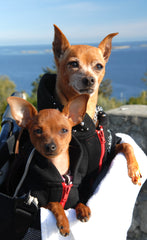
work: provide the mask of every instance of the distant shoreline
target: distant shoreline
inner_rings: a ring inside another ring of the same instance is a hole
[[[117,50],[118,48],[119,50],[123,49],[127,49],[132,48],[132,45],[121,45],[119,46],[112,46],[112,49],[116,50],[115,49]],[[147,44],[145,43],[143,44],[138,45],[138,47],[142,48],[146,48],[147,46]]]
[[[131,47],[130,45],[126,45],[122,46],[113,46],[112,49],[127,49]]]
[[[135,47],[147,47],[147,40],[144,40],[140,41],[130,41],[118,42],[114,42],[113,45],[114,45],[113,48],[116,49],[123,49]],[[49,50],[50,49],[52,48],[52,44],[48,43],[44,43],[30,44],[19,44],[21,43],[17,44],[11,44],[13,45],[5,44],[1,44],[0,42],[0,46],[1,50],[3,48],[13,48],[11,47],[16,48],[16,47],[18,48],[25,47],[25,48],[29,47],[33,47],[34,50],[35,48],[35,51],[38,46],[44,47],[45,46],[47,46]],[[75,42],[71,43],[71,45],[76,44],[74,45],[79,45],[83,44],[86,45],[97,46],[98,44],[99,43],[91,42],[84,42],[82,43],[78,42],[74,43]]]

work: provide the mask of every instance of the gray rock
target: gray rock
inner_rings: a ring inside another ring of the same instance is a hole
[[[109,127],[116,132],[120,132],[129,134],[133,138],[146,154],[147,154],[147,105],[125,105],[118,108],[110,110],[106,112],[109,117]]]

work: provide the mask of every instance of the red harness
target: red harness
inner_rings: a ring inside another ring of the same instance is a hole
[[[101,146],[101,154],[99,164],[99,172],[100,172],[102,168],[103,158],[105,154],[105,142],[106,144],[104,133],[103,127],[100,125],[99,128],[100,126],[100,130],[96,130],[96,132],[98,136]]]
[[[72,183],[68,184],[67,184],[64,182],[62,182],[63,189],[62,196],[60,203],[62,206],[64,208],[68,198],[71,188],[73,185]]]

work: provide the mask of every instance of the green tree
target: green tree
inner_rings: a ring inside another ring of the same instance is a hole
[[[147,84],[147,72],[144,73],[144,78],[143,76],[142,80],[145,84],[146,86]]]
[[[1,75],[0,78],[0,115],[1,117],[3,113],[4,113],[6,105],[7,105],[7,100],[6,102],[7,97],[11,95],[15,90],[15,86],[16,87],[14,83],[15,82],[10,81],[9,77],[7,76]]]
[[[99,95],[101,95],[101,94],[105,97],[110,97],[112,94],[112,87],[111,82],[113,82],[109,79],[106,79],[102,81],[100,85],[99,91]]]
[[[147,91],[142,91],[140,95],[137,97],[131,97],[127,102],[127,104],[140,104],[147,105]]]
[[[112,93],[112,88],[111,81],[110,79],[106,79],[102,81],[100,85],[98,97],[98,102],[97,104],[103,107],[104,110],[107,111],[105,110],[116,108],[122,105],[124,103],[122,102],[117,99],[113,97],[113,98],[111,97]]]

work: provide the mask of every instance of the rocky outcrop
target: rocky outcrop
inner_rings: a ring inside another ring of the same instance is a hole
[[[114,109],[107,111],[107,114],[109,118],[109,127],[116,132],[126,133],[132,137],[143,150],[147,155],[147,106],[143,105],[125,105],[115,109]],[[130,228],[128,232],[128,235],[127,240],[147,240],[147,181],[146,181],[143,186],[140,192],[135,205],[132,223]]]
[[[143,150],[147,155],[147,105],[125,105],[118,108],[107,111],[107,113],[109,117],[109,124],[110,128],[116,132],[120,132],[125,133],[131,136]]]

